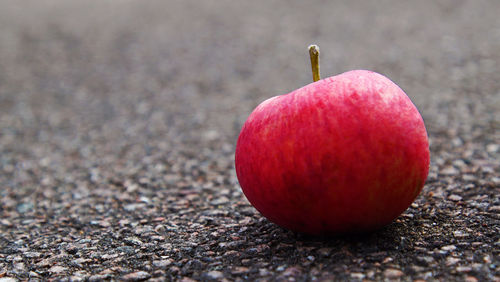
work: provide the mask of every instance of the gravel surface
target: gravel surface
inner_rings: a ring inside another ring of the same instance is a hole
[[[232,1],[9,1],[1,0],[0,19],[0,281],[57,279],[77,281],[126,280],[297,280],[433,280],[500,281],[500,16],[500,1]],[[293,90],[311,82],[307,45],[320,44],[323,77],[354,69],[370,69],[386,75],[403,88],[418,107],[425,120],[431,143],[431,169],[425,188],[408,210],[390,225],[377,232],[360,236],[320,238],[291,233],[267,221],[248,204],[238,185],[233,164],[235,144],[240,127],[253,108],[264,99]]]

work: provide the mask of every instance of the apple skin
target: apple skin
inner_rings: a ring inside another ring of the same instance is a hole
[[[293,231],[316,235],[365,232],[375,230],[387,225],[407,209],[421,191],[427,178],[430,158],[428,138],[423,120],[417,109],[405,93],[389,79],[377,73],[364,70],[354,70],[309,84],[288,94],[274,97],[262,102],[251,114],[243,126],[237,142],[235,157],[235,164],[238,180],[247,199],[261,214],[274,223]]]

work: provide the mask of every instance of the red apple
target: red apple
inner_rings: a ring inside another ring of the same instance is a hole
[[[417,109],[405,93],[389,79],[377,73],[364,70],[355,70],[317,81],[287,94],[271,98],[261,103],[251,114],[243,126],[237,142],[235,157],[236,173],[244,194],[252,205],[269,220],[292,231],[314,234],[332,234],[371,231],[385,226],[406,210],[423,188],[429,169],[429,143],[423,120]]]

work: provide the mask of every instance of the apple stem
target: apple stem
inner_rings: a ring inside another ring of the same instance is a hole
[[[312,72],[313,76],[313,81],[315,82],[321,79],[320,76],[319,56],[320,51],[318,46],[313,44],[308,47],[310,56]]]

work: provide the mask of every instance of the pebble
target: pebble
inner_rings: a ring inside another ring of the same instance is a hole
[[[141,209],[145,207],[145,205],[141,203],[136,203],[132,204],[129,204],[124,206],[124,210],[130,212],[132,212],[136,210],[137,209]]]
[[[153,266],[160,268],[164,268],[163,269],[172,264],[173,261],[170,259],[166,259],[168,260],[157,260],[153,261]]]
[[[234,267],[231,271],[232,274],[235,275],[246,273],[250,270],[249,269],[248,267],[243,267],[239,266],[241,267]]]
[[[29,202],[25,202],[27,203],[22,203],[17,206],[16,208],[19,213],[23,214],[33,210],[34,206],[33,203]]]
[[[456,202],[459,201],[463,200],[462,199],[462,197],[458,195],[454,194],[453,194],[449,196],[448,199]]]
[[[128,237],[124,239],[124,243],[125,242],[131,245],[139,246],[143,245],[143,243],[139,238],[135,237]]]
[[[390,262],[393,261],[393,258],[389,257],[387,257],[381,262],[385,264]]]
[[[456,246],[454,245],[446,245],[448,246],[444,246],[440,249],[442,250],[447,251],[452,251],[456,250]]]
[[[49,258],[45,259],[44,259],[40,261],[37,264],[36,262],[36,266],[41,267],[47,267],[51,265],[52,263],[51,259],[47,259]]]
[[[417,257],[417,261],[418,261],[425,265],[429,265],[434,262],[434,258],[430,256],[423,256],[421,257]]]
[[[14,270],[18,273],[24,272],[26,269],[26,267],[24,263],[23,262],[19,262],[12,265],[14,266]]]
[[[461,230],[457,230],[453,232],[453,236],[457,238],[465,238],[469,236],[469,234]]]
[[[112,275],[110,274],[96,274],[98,275],[93,275],[89,277],[89,282],[97,282],[109,279]]]
[[[137,271],[139,272],[135,272],[124,275],[121,279],[125,281],[140,281],[145,280],[150,278],[151,276],[148,272],[142,271]]]
[[[282,276],[297,276],[301,274],[302,272],[300,268],[298,267],[289,267],[283,271]]]
[[[486,151],[489,153],[495,153],[499,151],[500,147],[500,145],[499,144],[491,143],[493,144],[488,144],[486,147]]]
[[[350,277],[357,280],[363,280],[366,276],[362,273],[352,272],[354,273],[350,273]]]
[[[446,265],[449,266],[457,264],[460,260],[459,258],[452,257],[448,257],[446,260]]]
[[[472,267],[468,266],[459,266],[454,269],[458,272],[468,272],[472,271]]]
[[[268,269],[264,268],[260,268],[259,271],[259,276],[267,276],[271,275],[271,273]]]
[[[216,199],[212,201],[211,200],[211,204],[217,206],[217,205],[221,205],[225,204],[229,202],[229,199],[227,197],[223,196],[221,197]]]
[[[40,275],[38,273],[31,271],[29,273],[29,277],[32,278],[38,278]]]
[[[219,280],[223,278],[224,276],[222,272],[213,270],[215,271],[210,271],[206,273],[205,277],[208,279],[213,280]]]
[[[42,254],[38,252],[25,252],[24,255],[25,257],[30,258],[37,258],[41,257]]]
[[[390,268],[389,268],[384,271],[384,275],[386,278],[393,279],[402,277],[404,274],[401,270]]]
[[[496,206],[490,206],[488,209],[489,212],[500,213],[500,205]]]
[[[1,224],[7,227],[11,227],[13,226],[12,222],[6,219],[2,219],[0,220],[0,224]]]
[[[449,176],[454,175],[456,175],[460,172],[457,169],[452,166],[447,166],[449,167],[446,167],[440,170],[440,174]]]
[[[49,270],[49,272],[58,274],[59,273],[65,272],[68,269],[65,267],[56,265],[56,266],[51,267]]]
[[[465,279],[466,282],[475,282],[479,281],[476,277],[472,276],[466,276]]]

